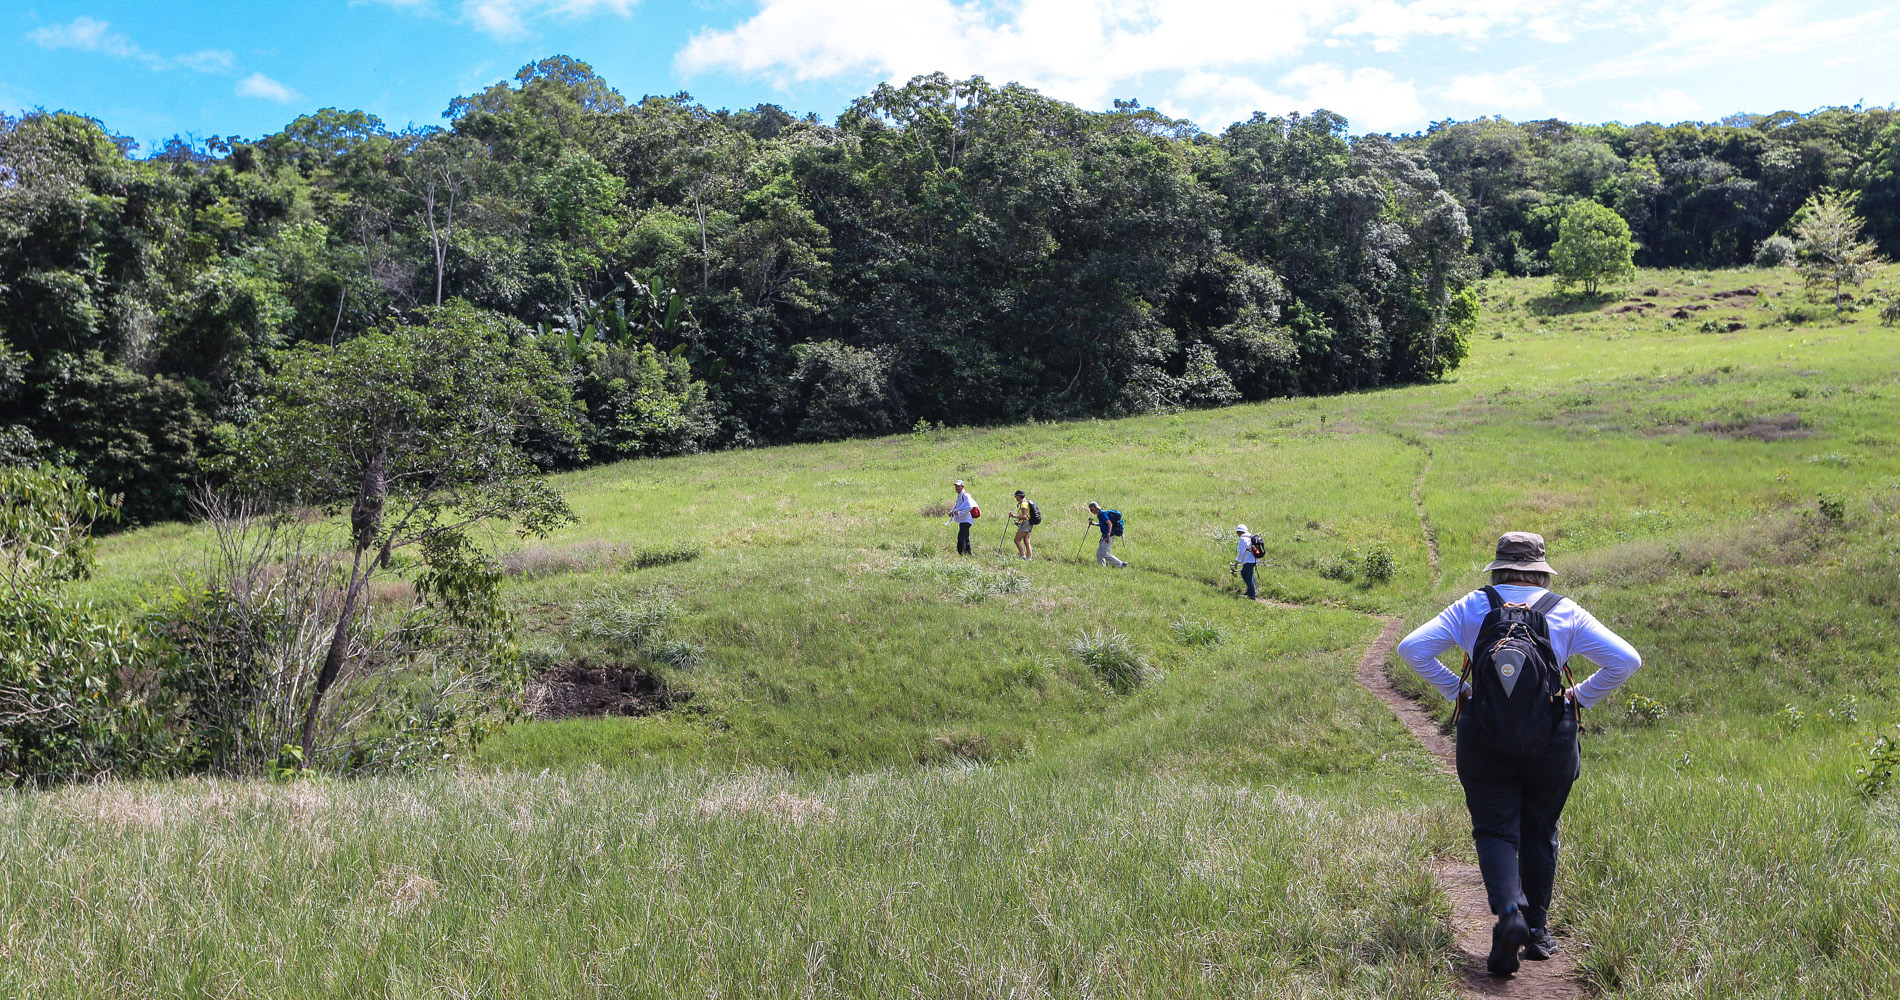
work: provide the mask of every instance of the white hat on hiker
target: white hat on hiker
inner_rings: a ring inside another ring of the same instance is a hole
[[[1237,525],[1235,532],[1238,534],[1244,534],[1248,533],[1248,528],[1244,523]]]

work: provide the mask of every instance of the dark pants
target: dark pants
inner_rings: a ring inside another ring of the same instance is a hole
[[[1246,596],[1250,599],[1257,598],[1255,578],[1256,563],[1242,563],[1240,567],[1240,573],[1246,587]]]
[[[1492,912],[1496,913],[1512,902],[1520,907],[1530,927],[1546,927],[1556,869],[1559,819],[1571,787],[1580,772],[1580,753],[1574,730],[1563,734],[1543,751],[1524,755],[1490,753],[1479,747],[1461,718],[1458,728],[1456,769],[1472,820],[1474,841]]]
[[[972,524],[968,522],[961,522],[958,524],[957,549],[958,554],[973,554],[970,538]]]

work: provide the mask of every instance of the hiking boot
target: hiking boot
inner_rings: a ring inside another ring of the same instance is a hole
[[[1534,928],[1530,932],[1522,953],[1522,958],[1535,961],[1546,961],[1560,951],[1560,946],[1546,928]]]
[[[1487,971],[1494,976],[1504,976],[1513,974],[1520,968],[1519,951],[1529,937],[1529,926],[1516,904],[1511,904],[1500,914],[1493,931],[1493,944],[1486,963]]]

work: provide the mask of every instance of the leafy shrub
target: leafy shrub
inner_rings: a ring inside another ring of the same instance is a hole
[[[1395,563],[1389,551],[1384,546],[1376,546],[1364,555],[1361,569],[1368,583],[1375,584],[1387,582],[1392,578],[1395,572]]]
[[[1884,300],[1881,306],[1879,315],[1883,325],[1894,325],[1900,322],[1900,294],[1890,293]]]
[[[1171,623],[1170,629],[1176,640],[1184,645],[1195,646],[1218,645],[1225,641],[1225,632],[1218,624],[1184,619],[1177,619]]]
[[[73,603],[61,592],[63,583],[85,577],[91,567],[91,524],[116,515],[116,505],[70,470],[45,467],[0,467],[0,782],[41,784],[78,779],[112,771],[161,769],[167,754],[154,716],[124,690],[123,675],[144,657],[139,635],[124,624],[103,619],[88,606]]]
[[[1778,719],[1779,725],[1787,732],[1792,733],[1798,731],[1806,721],[1806,713],[1794,704],[1790,703],[1785,705]]]
[[[1817,508],[1824,519],[1831,524],[1840,525],[1844,523],[1846,516],[1847,501],[1844,495],[1832,492],[1823,492],[1817,496]]]
[[[1793,264],[1796,258],[1796,248],[1793,240],[1786,236],[1777,234],[1768,237],[1759,244],[1754,257],[1754,266],[1761,268],[1777,268]]]
[[[570,624],[570,633],[578,639],[599,641],[628,652],[645,652],[658,643],[677,619],[679,613],[676,605],[664,597],[636,600],[613,594],[604,594],[587,600],[577,607]]]
[[[1128,694],[1141,686],[1150,670],[1149,662],[1134,647],[1125,635],[1111,628],[1105,628],[1080,634],[1069,643],[1069,652],[1080,660],[1111,690],[1119,694]]]
[[[178,733],[182,766],[221,773],[268,774],[284,769],[336,772],[432,767],[479,742],[518,713],[524,688],[523,660],[513,642],[513,619],[500,604],[495,588],[501,571],[466,552],[433,552],[412,582],[403,580],[340,621],[346,636],[337,665],[325,666],[348,583],[348,553],[337,551],[323,532],[293,517],[259,514],[261,508],[225,497],[202,496],[199,507],[217,535],[196,575],[198,582],[145,609],[142,623],[153,641],[154,687]],[[324,669],[335,669],[335,682],[314,712],[308,750],[302,737],[313,686]],[[443,587],[437,576],[456,573],[472,585]]]
[[[1358,570],[1348,556],[1342,556],[1323,561],[1318,568],[1319,574],[1324,578],[1346,583],[1351,583],[1356,579]]]
[[[1639,694],[1632,696],[1626,705],[1624,715],[1626,723],[1637,726],[1646,726],[1655,724],[1668,716],[1670,712],[1664,704],[1654,699]]]
[[[1900,724],[1895,724],[1893,736],[1877,735],[1867,742],[1859,745],[1863,753],[1862,760],[1855,770],[1854,777],[1857,790],[1862,797],[1870,799],[1880,796],[1893,786],[1896,771],[1900,771]]]
[[[703,546],[697,543],[683,542],[664,545],[646,547],[634,550],[630,554],[628,560],[629,567],[641,569],[686,562],[699,558],[703,553]]]

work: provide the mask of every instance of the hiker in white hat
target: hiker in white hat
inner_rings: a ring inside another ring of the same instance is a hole
[[[1242,523],[1236,526],[1237,544],[1236,561],[1246,588],[1246,597],[1250,600],[1257,600],[1256,583],[1256,565],[1259,560],[1258,539],[1251,534],[1246,524]]]

